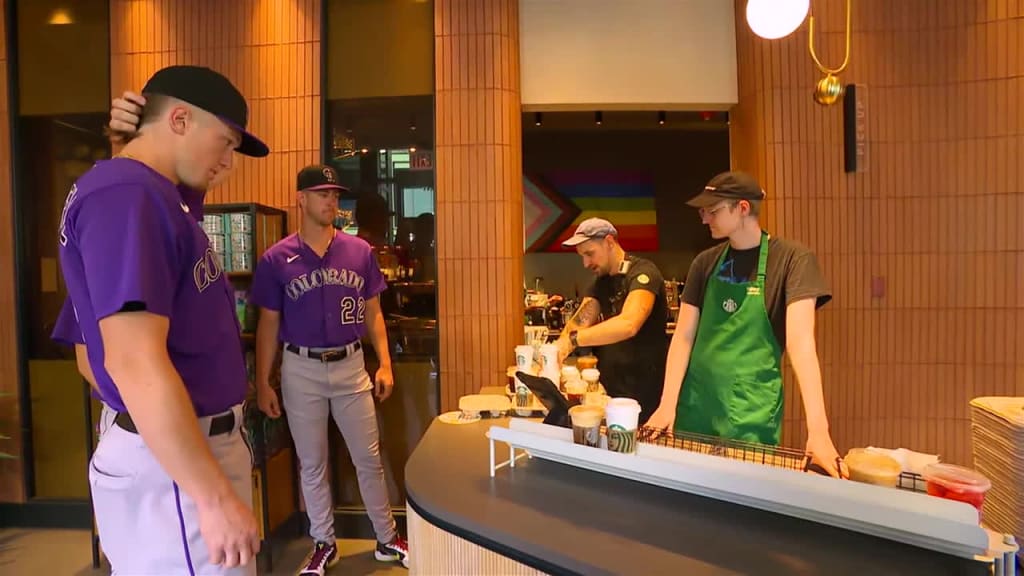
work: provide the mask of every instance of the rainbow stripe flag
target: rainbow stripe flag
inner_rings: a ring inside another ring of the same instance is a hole
[[[588,218],[599,217],[610,221],[618,230],[620,243],[628,252],[658,252],[659,246],[655,201],[655,188],[653,177],[645,173],[614,171],[567,171],[545,174],[544,180],[559,194],[580,209],[575,218],[555,239],[548,247],[546,251],[575,251],[561,247],[561,243],[572,235],[579,223]]]

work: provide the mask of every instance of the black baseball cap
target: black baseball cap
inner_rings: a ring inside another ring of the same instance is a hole
[[[692,207],[701,208],[713,205],[723,200],[763,200],[766,196],[764,191],[753,176],[741,171],[727,171],[719,174],[712,178],[700,193],[686,203]]]
[[[143,94],[159,94],[181,100],[204,110],[216,116],[241,134],[241,143],[236,150],[241,154],[253,157],[266,157],[270,151],[268,146],[246,130],[248,115],[248,107],[244,97],[226,77],[210,68],[186,65],[176,65],[163,68],[155,73],[148,81],[143,89]]]
[[[311,191],[331,189],[335,189],[347,193],[349,189],[339,184],[339,179],[334,167],[323,165],[309,165],[301,170],[298,174],[297,179],[297,190],[302,191]]]

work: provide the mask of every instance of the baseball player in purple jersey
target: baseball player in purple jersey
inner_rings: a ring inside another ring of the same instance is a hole
[[[51,334],[51,339],[57,342],[74,348],[78,370],[91,387],[91,395],[101,402],[102,410],[98,428],[100,436],[112,424],[116,414],[102,399],[93,374],[89,365],[86,346],[70,298],[65,298]],[[126,90],[121,97],[113,100],[111,112],[111,120],[108,126],[113,151],[116,156],[127,142],[135,137],[138,125],[145,103],[145,97]],[[178,189],[183,202],[188,208],[189,213],[198,223],[203,220],[205,196],[208,190],[196,190],[184,185],[179,185]],[[221,170],[210,184],[210,189],[226,177],[230,170]]]
[[[260,545],[251,506],[251,454],[241,432],[241,407],[247,384],[231,289],[203,231],[190,214],[177,185],[202,190],[231,165],[234,151],[256,157],[268,155],[268,147],[245,131],[248,109],[243,97],[227,79],[206,67],[174,66],[157,71],[142,91],[148,99],[137,137],[117,157],[97,164],[77,181],[69,193],[60,222],[59,251],[61,265],[92,373],[102,399],[117,414],[113,425],[102,436],[88,470],[99,537],[115,574],[255,574],[253,559]]]
[[[408,567],[408,547],[398,534],[390,506],[379,451],[379,435],[373,393],[382,401],[392,393],[393,381],[385,325],[378,296],[387,286],[368,242],[334,229],[340,191],[344,191],[333,168],[325,166],[307,166],[298,175],[298,203],[302,213],[301,229],[268,249],[258,261],[249,300],[260,309],[256,338],[257,395],[260,409],[274,419],[281,413],[276,394],[268,383],[272,364],[283,344],[282,393],[286,417],[300,462],[301,482],[314,548],[298,574],[321,576],[338,558],[333,522],[333,507],[328,478],[328,417],[332,415],[351,453],[362,495],[378,541],[374,556],[381,561],[397,561]],[[360,339],[368,333],[381,364],[372,382],[366,370]]]

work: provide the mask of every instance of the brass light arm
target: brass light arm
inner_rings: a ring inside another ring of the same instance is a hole
[[[809,33],[808,37],[810,54],[815,63],[820,70],[827,75],[835,75],[840,73],[848,66],[850,55],[851,25],[851,0],[846,0],[846,20],[845,43],[845,54],[843,62],[838,68],[830,69],[822,64],[816,53],[814,39],[814,18],[813,13],[809,15]]]
[[[835,103],[843,95],[844,89],[836,75],[842,72],[848,66],[850,55],[851,29],[851,0],[846,0],[845,54],[842,64],[837,68],[831,69],[822,64],[816,53],[814,39],[814,17],[812,13],[809,17],[809,26],[808,43],[811,56],[816,65],[826,76],[817,83],[814,94],[814,98],[817,103],[827,106]]]

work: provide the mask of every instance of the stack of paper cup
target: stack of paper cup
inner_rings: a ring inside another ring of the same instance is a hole
[[[540,376],[547,378],[553,382],[557,386],[560,381],[560,371],[558,355],[558,346],[555,344],[544,344],[540,346]]]
[[[608,446],[609,450],[622,453],[634,453],[636,449],[636,441],[639,415],[642,409],[636,400],[628,398],[610,398],[605,407],[605,415],[607,424]]]

